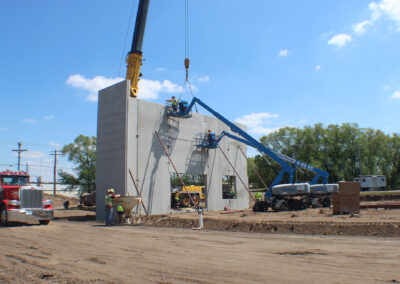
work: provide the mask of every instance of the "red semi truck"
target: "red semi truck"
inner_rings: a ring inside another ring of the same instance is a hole
[[[24,172],[18,172],[4,171],[0,173],[0,223],[4,226],[11,222],[21,222],[25,223],[38,222],[42,225],[47,225],[52,218],[53,220],[53,213],[52,200],[43,200],[43,188],[29,185],[30,179],[29,175]]]

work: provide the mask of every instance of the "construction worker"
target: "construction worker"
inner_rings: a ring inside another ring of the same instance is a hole
[[[176,96],[172,96],[172,99],[169,101],[171,101],[171,105],[173,109],[173,110],[175,113],[178,109],[178,104],[179,100],[174,97]]]
[[[262,197],[262,196],[261,192],[257,192],[256,191],[255,196],[256,201],[261,201]]]
[[[125,212],[124,208],[121,204],[117,206],[118,222],[120,224],[124,223],[123,222],[123,215]]]
[[[177,208],[179,203],[180,197],[180,196],[179,192],[176,192],[175,195],[175,200],[176,206]]]
[[[216,140],[216,136],[215,133],[211,132],[211,130],[208,130],[207,135],[207,140],[209,144],[214,144]]]
[[[114,189],[112,188],[108,190],[106,195],[105,198],[105,207],[106,213],[105,224],[106,226],[110,226],[112,225],[113,209],[114,204],[114,200],[116,197],[120,197],[120,195],[115,195]]]

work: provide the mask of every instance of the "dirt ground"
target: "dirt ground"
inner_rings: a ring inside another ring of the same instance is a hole
[[[400,238],[325,236],[316,236],[230,232],[137,226],[126,226],[104,227],[102,223],[90,220],[86,215],[93,216],[93,212],[74,211],[57,211],[58,219],[51,222],[48,226],[26,225],[17,225],[0,229],[1,247],[0,264],[0,283],[7,283],[391,283],[400,280]],[[80,218],[70,218],[71,213]]]
[[[73,209],[67,210],[59,209],[55,210],[55,219],[48,226],[28,225],[14,225],[10,227],[0,227],[0,283],[267,283],[391,283],[400,281],[400,238],[389,233],[390,237],[337,236],[286,234],[278,229],[277,234],[246,232],[233,232],[241,226],[224,228],[224,222],[249,223],[256,222],[294,223],[313,222],[325,228],[330,222],[344,225],[389,223],[397,225],[400,221],[400,209],[378,210],[372,209],[364,210],[357,216],[332,216],[328,209],[314,209],[296,212],[264,213],[241,212],[232,214],[221,214],[221,212],[206,212],[204,216],[205,229],[200,231],[190,229],[192,225],[198,226],[196,214],[171,214],[167,216],[153,216],[144,220],[146,225],[104,227],[102,223],[95,221],[94,211]],[[160,226],[167,220],[174,220],[182,228],[151,227]],[[213,219],[211,229],[207,229],[208,219]]]

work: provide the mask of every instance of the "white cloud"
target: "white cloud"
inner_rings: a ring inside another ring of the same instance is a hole
[[[316,65],[315,68],[316,71],[319,71],[321,69],[321,65]]]
[[[352,41],[352,37],[350,35],[346,34],[335,34],[328,42],[328,44],[335,45],[339,48],[343,47],[344,46],[349,42]]]
[[[353,26],[353,30],[355,34],[360,35],[366,32],[367,28],[372,27],[376,21],[384,16],[388,17],[390,20],[394,21],[397,26],[400,32],[400,0],[382,0],[378,3],[372,2],[368,5],[371,12],[370,18],[354,25]],[[394,28],[392,26],[388,26],[389,30],[391,30]]]
[[[400,99],[400,90],[396,90],[398,91],[395,91],[391,97],[391,99]]]
[[[56,142],[51,141],[50,140],[49,145],[56,148],[60,148],[61,146],[62,145]]]
[[[241,116],[234,121],[245,125],[248,127],[248,132],[256,134],[265,135],[277,130],[278,128],[271,128],[265,127],[265,124],[268,123],[267,119],[274,118],[278,118],[279,116],[278,114],[262,113],[252,113],[250,114]]]
[[[35,123],[36,121],[36,119],[32,118],[24,118],[23,121],[25,123]]]
[[[53,115],[48,115],[50,116],[45,116],[44,119],[47,120],[54,120],[55,118],[55,116]]]
[[[284,57],[288,56],[289,52],[288,49],[283,49],[285,50],[280,50],[278,54],[279,57]]]
[[[121,78],[107,78],[103,76],[97,76],[91,79],[86,78],[83,76],[79,74],[70,75],[66,82],[69,85],[75,88],[78,88],[83,89],[89,92],[89,93],[86,99],[89,101],[97,102],[98,92],[98,91],[123,80],[125,79]]]
[[[156,99],[158,98],[158,94],[163,92],[166,93],[179,93],[180,91],[180,87],[176,84],[175,84],[168,80],[165,80],[161,82],[156,80],[141,79],[139,82],[139,90],[138,97],[141,98],[152,99]]]
[[[371,26],[372,24],[373,23],[369,20],[365,20],[365,21],[360,22],[354,25],[353,26],[353,30],[355,34],[360,35],[366,32],[367,27]]]
[[[373,16],[376,15],[378,19],[380,15],[378,11],[382,12],[382,14],[386,15],[392,20],[400,27],[400,0],[383,0],[378,4],[377,4],[373,2],[370,4],[370,9],[373,11]],[[372,5],[373,9],[371,9]]]
[[[210,81],[210,77],[207,75],[200,77],[198,79],[199,82],[203,82],[208,83]]]
[[[167,68],[163,67],[159,67],[155,69],[157,70],[156,71],[160,72],[167,71]]]
[[[73,87],[83,89],[89,92],[89,93],[86,99],[89,101],[96,102],[98,98],[98,91],[109,86],[117,83],[125,79],[122,78],[107,78],[103,76],[97,76],[91,79],[85,77],[79,74],[75,74],[70,76],[66,82],[69,85]],[[158,94],[162,92],[169,93],[178,93],[180,90],[177,84],[175,84],[168,80],[161,81],[145,79],[141,79],[139,82],[139,91],[138,96],[139,98],[154,99],[158,99]]]

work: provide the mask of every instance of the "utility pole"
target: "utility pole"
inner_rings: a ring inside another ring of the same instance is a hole
[[[11,151],[18,152],[18,171],[20,171],[20,165],[21,157],[21,153],[27,151],[26,149],[21,149],[22,147],[22,143],[20,142],[18,142],[18,149],[14,149]]]
[[[362,175],[362,168],[361,159],[359,145],[357,142],[358,157],[359,159],[359,169],[360,179]]]
[[[54,151],[54,152],[49,155],[54,155],[54,173],[53,190],[53,194],[55,197],[56,193],[56,189],[57,177],[57,155],[61,155],[62,154],[57,152],[59,151],[55,150]]]

